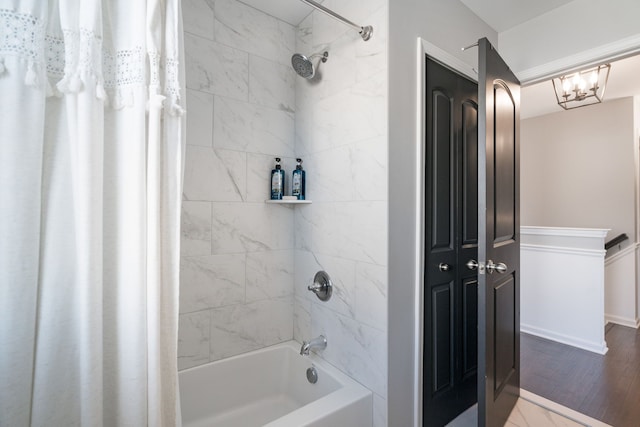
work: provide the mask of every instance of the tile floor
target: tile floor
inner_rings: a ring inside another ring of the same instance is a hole
[[[521,390],[521,396],[513,410],[505,426],[507,427],[611,427],[606,424],[536,395],[525,390]],[[449,424],[447,427],[473,427],[477,426],[477,405],[474,405]]]

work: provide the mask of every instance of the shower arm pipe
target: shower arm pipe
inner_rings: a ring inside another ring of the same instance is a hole
[[[314,8],[343,23],[349,26],[358,31],[364,41],[368,41],[371,37],[373,30],[372,26],[360,26],[354,23],[329,9],[318,3],[312,0],[301,0],[301,1]]]

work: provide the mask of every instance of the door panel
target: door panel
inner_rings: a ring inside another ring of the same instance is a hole
[[[462,370],[463,378],[469,378],[473,376],[475,382],[475,377],[477,370],[477,287],[478,283],[476,277],[463,281],[463,357],[463,365]]]
[[[494,398],[499,394],[506,385],[511,377],[515,372],[515,363],[516,359],[515,350],[515,336],[517,327],[514,323],[515,316],[514,309],[516,304],[514,300],[515,294],[515,281],[512,275],[505,280],[498,283],[494,289],[494,306],[495,344],[496,352],[495,354],[496,364],[494,383]]]
[[[520,272],[519,265],[519,103],[520,93],[519,82],[487,40],[482,38],[479,43],[479,143],[478,198],[479,204],[478,255],[479,259],[478,294],[478,426],[503,426],[519,396],[519,354],[520,350],[519,331],[520,318],[519,295]]]
[[[462,216],[463,220],[462,225],[462,244],[477,246],[477,232],[478,228],[477,215],[478,200],[477,185],[478,157],[477,159],[478,147],[478,135],[477,120],[478,108],[477,103],[472,100],[465,100],[462,105],[462,128],[463,142],[462,147],[463,151],[462,156]]]
[[[515,179],[515,152],[514,137],[516,124],[515,119],[516,108],[515,102],[505,82],[497,81],[494,85],[494,96],[495,102],[494,106],[495,134],[494,144],[495,178],[495,207],[494,211],[495,241],[499,242],[512,239],[515,233],[515,211],[514,207],[515,201],[514,187]]]
[[[434,395],[452,386],[454,370],[453,363],[453,346],[454,334],[452,318],[453,312],[453,281],[446,284],[434,287],[432,299],[433,333],[434,340],[433,344],[434,364],[434,370],[435,374],[434,378],[433,389]]]
[[[433,181],[433,193],[432,216],[433,220],[432,231],[433,240],[432,249],[446,248],[453,249],[453,229],[452,188],[453,158],[452,117],[452,106],[451,102],[452,96],[436,89],[433,93],[433,157],[434,161],[432,165]]]

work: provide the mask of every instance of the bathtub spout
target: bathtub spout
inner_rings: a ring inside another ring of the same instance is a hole
[[[309,352],[316,349],[321,350],[325,349],[327,345],[327,341],[323,334],[309,341],[303,341],[300,352],[300,355],[309,355]]]

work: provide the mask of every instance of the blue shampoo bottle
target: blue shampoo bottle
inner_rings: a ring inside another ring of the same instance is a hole
[[[282,200],[284,194],[285,180],[285,176],[284,172],[281,168],[280,161],[282,160],[279,158],[275,158],[276,162],[275,168],[271,172],[271,200]]]
[[[294,196],[299,200],[305,200],[305,172],[302,168],[302,158],[296,158],[297,164],[296,169],[292,173],[292,196]]]

